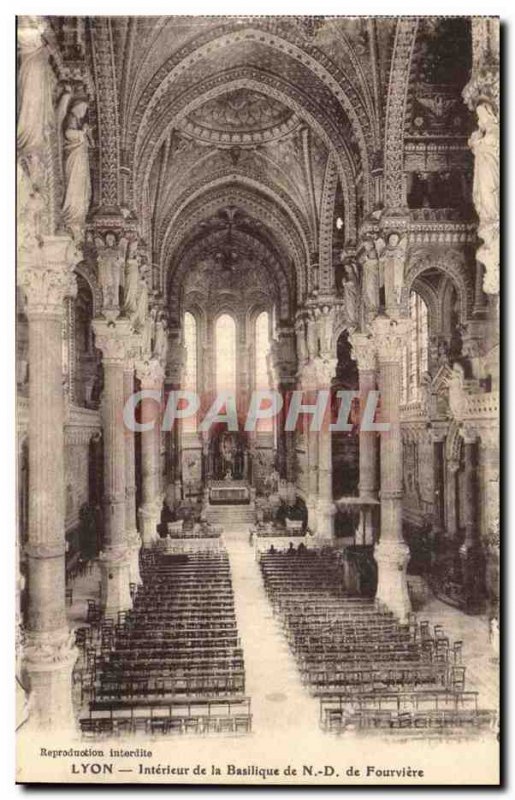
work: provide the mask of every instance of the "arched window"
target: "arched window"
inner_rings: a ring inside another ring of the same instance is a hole
[[[269,316],[268,312],[264,311],[257,316],[255,323],[255,387],[257,390],[270,388],[270,382],[268,366],[268,359],[270,351],[269,320]]]
[[[258,315],[255,321],[254,339],[255,351],[255,364],[254,387],[257,390],[267,390],[271,388],[270,383],[271,378],[269,368],[270,346],[270,339],[269,316],[268,312],[264,311]],[[259,419],[257,422],[257,430],[264,431],[273,431],[273,419]]]
[[[428,369],[428,347],[429,341],[428,318],[428,310],[424,301],[417,293],[412,291],[409,300],[409,308],[411,324],[410,337],[409,341],[403,352],[402,363],[402,387],[401,402],[405,403],[419,400],[420,388],[423,375]]]
[[[184,316],[184,345],[186,349],[186,354],[183,387],[187,391],[197,392],[197,325],[195,317],[190,312],[186,312]],[[184,430],[196,430],[196,419],[193,417],[186,417],[183,421],[183,426]]]
[[[236,391],[236,328],[234,318],[228,314],[222,314],[216,321],[215,331],[216,363],[216,388],[217,392],[225,391],[235,395]]]
[[[197,330],[196,319],[190,312],[186,312],[184,316],[184,343],[186,350],[186,359],[184,377],[184,388],[193,391],[197,391]]]

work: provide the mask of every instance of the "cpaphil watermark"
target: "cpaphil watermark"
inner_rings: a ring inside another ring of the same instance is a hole
[[[162,414],[158,412],[164,400],[159,390],[146,389],[133,393],[126,402],[123,413],[124,422],[127,428],[135,432],[145,432],[153,429],[161,417],[161,431],[170,431],[177,422],[196,419],[198,432],[207,432],[212,426],[225,424],[229,431],[256,431],[263,422],[273,423],[289,433],[307,425],[310,432],[316,432],[326,428],[332,432],[350,432],[358,429],[365,432],[384,432],[390,430],[390,423],[386,421],[377,421],[380,402],[379,391],[369,391],[364,402],[357,423],[355,409],[360,403],[360,393],[352,390],[339,390],[333,394],[328,389],[309,392],[294,390],[285,395],[273,389],[253,391],[243,410],[241,400],[233,392],[225,391],[219,392],[209,403],[203,402],[196,392],[185,390],[173,390],[168,393]],[[154,417],[143,422],[138,420],[138,408],[145,399],[155,401],[156,411]]]

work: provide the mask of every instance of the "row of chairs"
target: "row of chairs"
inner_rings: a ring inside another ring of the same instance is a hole
[[[296,658],[302,679],[313,695],[320,697],[320,724],[324,730],[341,732],[347,729],[447,729],[482,725],[491,715],[477,707],[477,694],[466,692],[466,669],[462,664],[462,641],[451,642],[441,625],[431,626],[427,620],[418,621],[413,613],[402,625],[387,608],[373,599],[351,596],[345,587],[345,573],[339,552],[322,551],[310,550],[293,557],[289,553],[269,552],[262,555],[260,565],[264,583],[275,614],[280,622],[289,645]]]
[[[82,717],[81,724],[85,733],[103,731],[111,734],[144,730],[151,733],[248,732],[251,726],[250,706],[245,694],[245,667],[236,622],[230,568],[225,550],[171,555],[158,548],[141,552],[140,571],[143,582],[135,595],[132,610],[118,614],[116,618],[98,622],[93,633],[81,629],[77,637],[83,651],[83,667],[80,690],[82,700],[88,699],[88,714]],[[212,715],[203,709],[194,713],[183,704],[178,715],[165,712],[180,703],[218,703],[228,700],[233,712]]]

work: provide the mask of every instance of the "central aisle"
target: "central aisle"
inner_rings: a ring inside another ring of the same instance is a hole
[[[278,734],[306,728],[312,733],[317,729],[319,710],[318,702],[308,694],[301,682],[296,665],[278,621],[274,616],[264,588],[258,563],[255,559],[253,549],[248,542],[248,531],[225,529],[224,539],[230,559],[238,627],[244,652],[246,679],[246,693],[252,697],[253,731],[258,736],[269,731]]]

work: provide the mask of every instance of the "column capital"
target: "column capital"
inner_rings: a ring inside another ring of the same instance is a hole
[[[153,358],[146,361],[136,361],[136,375],[141,383],[142,389],[160,389],[164,380],[164,369],[159,360]]]
[[[123,366],[127,359],[131,343],[132,332],[129,321],[126,320],[108,321],[104,319],[95,319],[92,323],[93,330],[95,335],[95,344],[102,351],[104,363],[108,363],[119,364]]]
[[[19,256],[18,261],[19,268],[18,279],[26,299],[26,312],[29,316],[35,314],[62,315],[64,299],[68,296],[76,296],[76,282],[73,268],[80,259],[80,254],[73,240],[67,236],[42,236],[36,245],[25,248],[21,246],[18,252]]]
[[[375,341],[372,335],[364,333],[352,333],[349,338],[352,349],[359,371],[375,371],[377,366],[376,348]]]
[[[378,359],[380,363],[393,363],[400,364],[402,356],[403,347],[406,343],[410,327],[410,321],[405,319],[396,320],[386,316],[379,315],[373,321],[370,326],[377,350]]]

